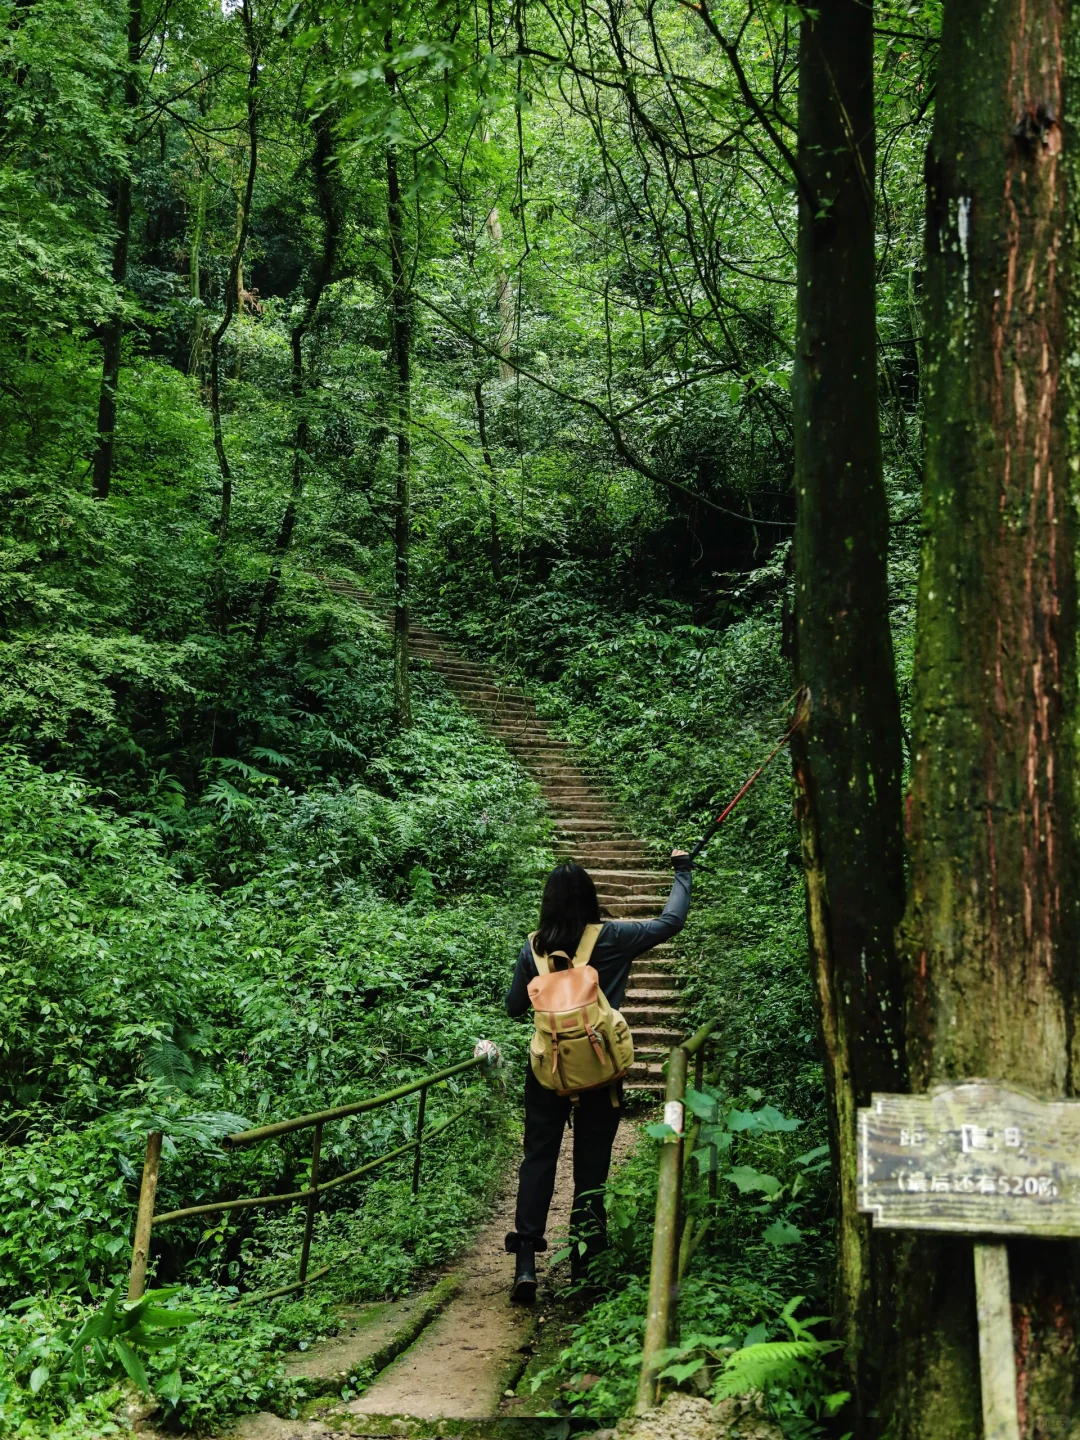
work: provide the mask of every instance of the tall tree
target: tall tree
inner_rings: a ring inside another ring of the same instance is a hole
[[[934,129],[927,164],[925,536],[920,579],[909,822],[911,864],[909,904],[904,926],[911,1080],[914,1088],[977,1076],[1018,1083],[1047,1097],[1077,1094],[1077,868],[1074,797],[1076,603],[1075,538],[1068,424],[1069,290],[1075,222],[1066,66],[1074,36],[1069,0],[1009,0],[991,8],[971,0],[949,0],[945,7]],[[887,1411],[896,1440],[973,1440],[982,1434],[971,1245],[956,1239],[918,1239],[906,1246],[900,1281],[898,1367]],[[1080,1406],[1080,1269],[1075,1245],[1010,1242],[1013,1311],[1022,1436],[1047,1436]]]
[[[238,298],[242,288],[242,267],[249,232],[254,189],[259,163],[258,105],[257,92],[261,67],[261,49],[256,34],[251,0],[241,0],[240,11],[248,62],[245,96],[245,121],[247,136],[247,163],[243,170],[243,186],[238,202],[238,222],[225,288],[222,316],[210,335],[210,403],[213,440],[221,478],[217,547],[220,560],[223,556],[228,539],[233,497],[233,477],[225,446],[221,420],[221,347],[238,309]],[[204,205],[203,190],[204,179],[200,173],[199,205]],[[219,596],[219,618],[223,607],[222,590]],[[197,266],[197,252],[193,250],[193,266]]]
[[[304,487],[310,439],[310,399],[304,360],[304,342],[314,323],[325,291],[334,278],[343,218],[334,147],[334,121],[330,110],[321,108],[311,121],[314,134],[312,162],[315,189],[322,231],[321,244],[300,313],[290,330],[290,385],[294,419],[289,494],[275,540],[272,563],[261,598],[254,634],[255,647],[260,646],[267,634],[280,586],[284,560],[291,547]]]
[[[387,197],[386,210],[391,282],[390,297],[390,340],[395,376],[395,422],[397,453],[394,513],[394,654],[393,683],[395,710],[399,726],[411,725],[411,698],[408,666],[409,652],[409,572],[411,523],[411,328],[409,280],[405,256],[404,214],[399,169],[399,148],[395,140],[388,140],[385,151]],[[398,85],[393,68],[387,65],[387,84],[393,96]],[[388,32],[385,43],[388,56],[393,52],[393,36]]]
[[[871,9],[857,0],[823,0],[802,21],[799,66],[799,128],[796,176],[800,192],[796,345],[793,389],[797,523],[795,542],[795,640],[797,677],[805,688],[804,723],[792,746],[805,871],[810,954],[823,1043],[837,1186],[837,1313],[858,1398],[872,1393],[883,1356],[891,1246],[858,1214],[855,1188],[856,1110],[875,1089],[894,1089],[903,1082],[903,1005],[893,930],[902,916],[904,892],[900,814],[901,730],[887,603],[888,517],[878,430],[875,299],[873,31]]]
[[[126,283],[131,233],[132,197],[131,165],[136,141],[138,109],[140,96],[139,73],[142,42],[142,0],[128,0],[123,101],[127,133],[127,156],[115,183],[112,278],[116,293],[115,310],[104,327],[102,346],[102,374],[99,394],[96,443],[93,461],[93,492],[96,499],[106,499],[110,492],[114,461],[114,447],[121,353],[124,329],[123,290]]]

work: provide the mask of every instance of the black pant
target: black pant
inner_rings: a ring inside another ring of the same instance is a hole
[[[602,1190],[608,1175],[611,1153],[622,1110],[613,1104],[611,1087],[582,1093],[573,1110],[573,1160],[574,1198],[571,1225],[572,1239],[586,1241],[586,1260],[606,1247],[606,1221]],[[564,1129],[571,1112],[572,1101],[540,1085],[529,1067],[526,1074],[524,1156],[520,1170],[515,1225],[519,1238],[536,1243],[543,1241]],[[581,1265],[580,1252],[574,1247],[575,1271]]]

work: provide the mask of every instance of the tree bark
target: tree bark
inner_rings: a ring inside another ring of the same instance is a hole
[[[904,894],[900,797],[901,729],[887,602],[888,519],[878,432],[875,314],[873,44],[871,9],[855,0],[823,0],[802,24],[799,70],[799,166],[811,194],[800,197],[796,351],[793,384],[797,517],[795,543],[795,653],[797,676],[807,692],[803,725],[793,740],[793,761],[805,873],[810,955],[822,1037],[837,1192],[836,1311],[860,1421],[878,1384],[886,1344],[893,1241],[870,1233],[868,1221],[856,1212],[856,1110],[875,1091],[904,1085],[902,988],[893,935],[902,914]]]
[[[250,0],[242,0],[240,11],[249,58],[246,92],[246,117],[248,137],[248,163],[243,196],[238,214],[238,228],[224,294],[224,309],[221,319],[210,335],[210,400],[213,440],[221,477],[221,494],[219,510],[217,551],[220,566],[228,540],[233,494],[233,478],[224,443],[221,420],[220,383],[221,345],[235,315],[244,252],[249,231],[254,187],[258,166],[258,133],[257,90],[260,68],[260,49],[255,32]],[[222,601],[219,592],[219,612]]]
[[[500,319],[500,327],[498,341],[500,379],[504,381],[513,379],[517,373],[511,360],[515,327],[514,297],[509,277],[504,268],[500,268],[496,283],[496,296]],[[493,245],[501,250],[503,239],[501,220],[497,206],[493,207],[487,215],[486,227]]]
[[[1068,287],[1076,233],[1069,170],[1075,133],[1067,125],[1066,60],[1073,42],[1069,0],[1007,0],[992,8],[972,0],[949,0],[945,7],[934,128],[927,164],[925,535],[919,589],[911,788],[908,800],[910,894],[904,929],[910,1068],[914,1088],[973,1076],[1018,1083],[1047,1097],[1077,1094],[1077,870],[1074,832],[1076,589],[1066,367],[1075,351]],[[883,1414],[897,1440],[975,1440],[982,1435],[971,1244],[946,1238],[910,1242],[899,1277],[897,1372]],[[1072,1243],[1010,1242],[1015,1355],[1023,1437],[1063,1433],[1080,1406],[1080,1269]]]
[[[196,375],[201,367],[203,357],[205,322],[202,306],[201,259],[201,248],[206,215],[206,203],[208,184],[208,177],[199,160],[195,212],[189,240],[189,295],[193,303],[193,315],[192,338],[188,366],[188,375]]]
[[[97,437],[93,461],[93,492],[96,499],[103,500],[109,497],[114,465],[114,447],[121,354],[124,328],[121,293],[126,283],[131,226],[132,192],[130,168],[126,168],[116,181],[115,210],[116,237],[113,244],[112,279],[117,291],[117,310],[106,326],[103,335],[102,375],[98,404]],[[135,142],[135,118],[139,100],[138,66],[141,58],[142,26],[142,0],[129,0],[127,26],[127,65],[124,84],[124,105],[128,120],[128,167],[132,161]]]
[[[409,577],[411,519],[410,487],[411,477],[411,321],[404,247],[404,217],[396,146],[386,145],[387,215],[391,276],[390,312],[391,348],[395,371],[395,426],[397,434],[397,454],[394,526],[394,651],[393,682],[395,715],[399,727],[411,725],[411,698],[408,668],[409,650]],[[397,83],[391,74],[387,81],[392,93]],[[391,52],[391,38],[387,37],[387,52]]]
[[[482,381],[478,376],[474,383],[474,389],[479,437],[488,480],[489,556],[493,580],[497,583],[502,580],[502,556],[496,504],[497,494],[495,467],[489,444]]]
[[[310,440],[310,429],[303,358],[303,342],[314,321],[324,293],[334,276],[341,221],[335,186],[332,116],[324,109],[315,117],[313,161],[316,194],[323,228],[323,242],[301,318],[290,332],[291,368],[291,389],[295,418],[289,495],[275,541],[273,563],[262,594],[254,636],[254,644],[257,649],[265,639],[280,586],[284,558],[290,550],[304,488],[305,466]]]

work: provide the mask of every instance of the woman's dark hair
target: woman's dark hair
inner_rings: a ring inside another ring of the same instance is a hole
[[[548,956],[557,951],[564,951],[572,957],[580,941],[586,924],[601,922],[600,908],[593,880],[586,870],[572,861],[564,861],[555,867],[546,881],[541,904],[540,921],[534,942],[537,953]]]

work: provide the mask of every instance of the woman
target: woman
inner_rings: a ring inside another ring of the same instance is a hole
[[[573,1112],[574,1148],[574,1199],[571,1220],[571,1276],[581,1279],[593,1257],[606,1247],[606,1224],[602,1191],[608,1175],[611,1152],[621,1113],[622,1086],[582,1092],[575,1100],[541,1086],[529,1065],[526,1069],[524,1159],[520,1168],[515,1230],[506,1237],[506,1250],[516,1255],[512,1299],[531,1304],[536,1292],[535,1254],[547,1249],[545,1230],[564,1128]],[[517,1018],[531,1011],[528,985],[538,974],[532,947],[542,956],[563,952],[572,957],[588,924],[600,923],[600,909],[593,880],[585,869],[573,862],[563,862],[550,873],[543,892],[539,927],[532,942],[523,944],[505,1004],[509,1016]],[[600,987],[613,1009],[621,1005],[633,959],[679,932],[685,922],[691,893],[691,861],[686,851],[672,851],[675,879],[665,910],[658,919],[609,921],[602,926],[589,962],[598,972]]]

